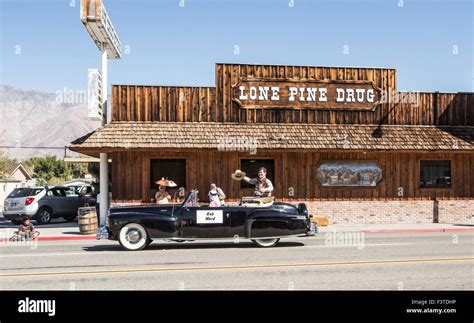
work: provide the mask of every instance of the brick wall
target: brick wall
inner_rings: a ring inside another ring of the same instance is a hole
[[[467,223],[474,224],[474,200],[439,200],[439,223]]]
[[[425,201],[310,201],[306,202],[311,215],[329,216],[330,224],[342,223],[361,224],[388,224],[405,223],[409,224],[418,223],[433,223],[435,215],[435,206],[434,201],[427,200]],[[439,201],[438,218],[440,223],[474,223],[474,200],[448,200],[444,201]]]

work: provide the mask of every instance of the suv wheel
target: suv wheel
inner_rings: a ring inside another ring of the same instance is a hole
[[[44,207],[39,209],[36,215],[36,219],[39,224],[46,224],[50,223],[53,216],[53,213],[51,209],[46,207]]]

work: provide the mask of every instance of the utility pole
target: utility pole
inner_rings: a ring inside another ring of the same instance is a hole
[[[81,20],[93,40],[101,52],[101,69],[99,74],[96,70],[95,74],[97,82],[93,82],[89,79],[89,91],[89,103],[89,118],[96,120],[101,120],[103,126],[107,125],[107,100],[108,92],[107,67],[108,59],[121,59],[121,43],[104,6],[101,0],[81,0]],[[108,156],[107,152],[100,152],[100,198],[99,202],[100,206],[100,226],[105,225],[107,212],[109,207],[109,197]],[[94,75],[94,71],[89,70],[89,78]]]

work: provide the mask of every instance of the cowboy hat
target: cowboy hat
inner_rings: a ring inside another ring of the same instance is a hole
[[[242,170],[237,170],[232,174],[231,175],[232,179],[239,181],[243,179],[246,175],[246,173],[241,171]]]

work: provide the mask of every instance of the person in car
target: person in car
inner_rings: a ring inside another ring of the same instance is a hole
[[[209,206],[212,207],[219,207],[224,205],[225,194],[221,188],[217,187],[215,183],[211,183],[211,189],[208,194],[210,203]]]
[[[271,196],[272,193],[274,189],[272,182],[266,177],[267,171],[265,167],[260,167],[258,173],[258,177],[256,178],[250,178],[246,176],[243,176],[243,180],[250,184],[255,185],[255,188],[254,195],[260,197],[266,197]]]
[[[170,198],[171,200],[171,196],[166,190],[166,186],[162,185],[160,185],[155,195],[155,199],[157,204],[169,204]]]
[[[39,232],[38,232],[30,221],[29,217],[24,217],[22,223],[19,227],[17,234],[26,238],[31,239],[35,239],[39,234]]]

